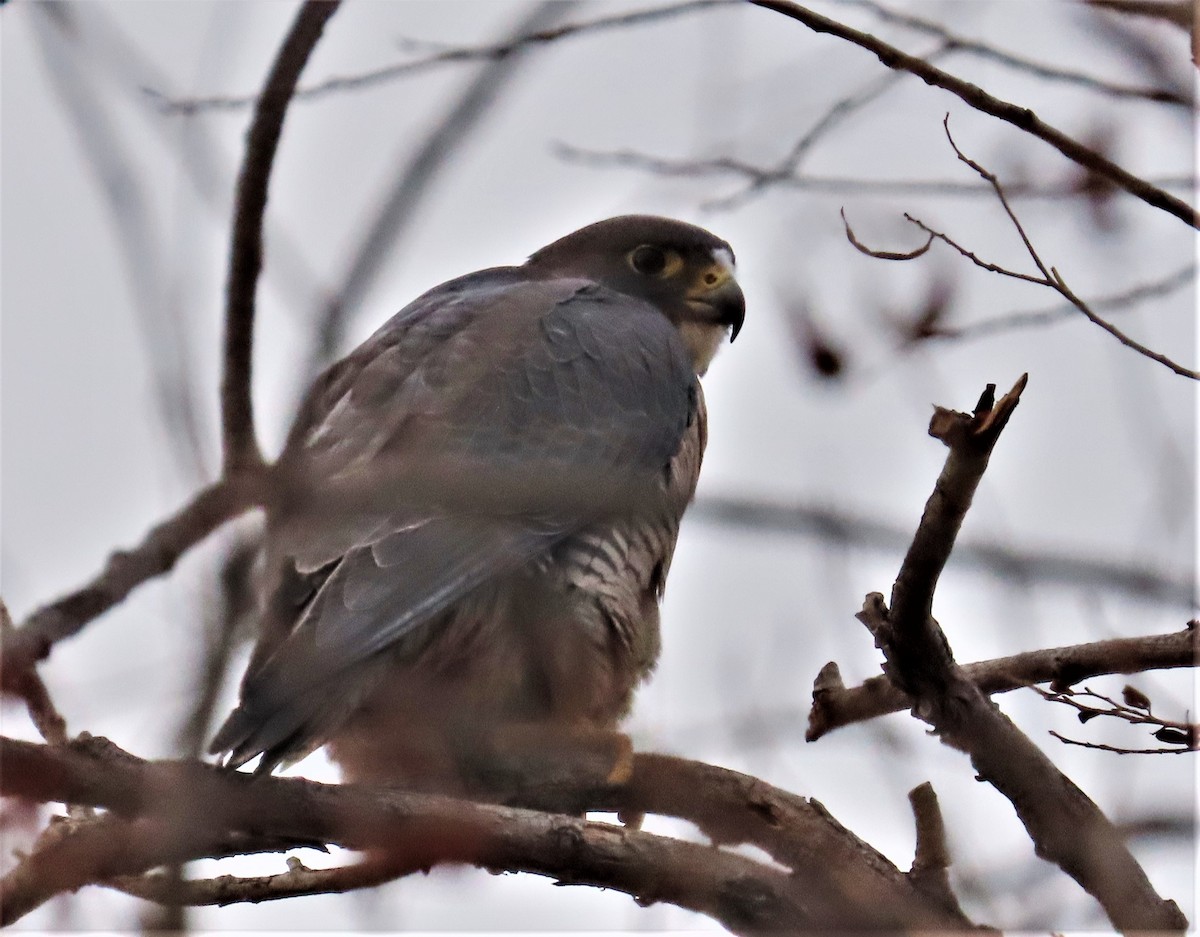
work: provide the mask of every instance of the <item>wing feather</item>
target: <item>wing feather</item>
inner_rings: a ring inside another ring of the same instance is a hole
[[[332,569],[286,639],[246,677],[241,705],[214,739],[213,751],[230,751],[236,765],[263,751],[266,770],[335,727],[321,724],[320,688],[437,619],[472,590],[519,568],[618,503],[605,504],[606,493],[651,491],[683,439],[696,380],[679,334],[655,306],[582,280],[530,280],[517,268],[500,268],[451,282],[415,300],[319,382],[304,404],[279,465],[315,492],[327,492],[346,482],[360,482],[374,493],[370,504],[336,517],[292,497],[269,517],[270,556],[303,572]],[[434,493],[415,500],[410,491],[433,470],[465,469],[478,487],[519,481],[517,498],[500,495],[485,509]],[[595,499],[560,497],[581,488]]]

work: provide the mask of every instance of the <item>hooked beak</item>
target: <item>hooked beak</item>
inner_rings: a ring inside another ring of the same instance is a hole
[[[745,316],[745,301],[743,293],[739,285],[732,275],[727,274],[714,286],[707,286],[693,291],[687,295],[687,305],[700,314],[698,318],[702,321],[728,327],[730,331],[730,343],[735,340],[742,327]]]

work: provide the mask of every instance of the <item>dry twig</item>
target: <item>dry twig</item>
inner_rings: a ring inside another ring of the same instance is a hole
[[[494,62],[502,60],[527,46],[543,45],[574,36],[656,22],[682,15],[737,3],[743,0],[686,0],[672,5],[598,17],[592,20],[537,30],[500,43],[476,47],[453,47],[440,50],[424,58],[400,63],[356,75],[334,77],[297,89],[293,97],[298,100],[318,99],[332,94],[372,87],[390,81],[422,73],[442,65],[464,62]],[[147,91],[157,99],[163,112],[170,114],[189,114],[218,110],[240,110],[254,103],[255,95],[217,96],[202,98],[169,98],[159,93]]]
[[[972,169],[991,186],[1037,269],[1037,274],[1022,273],[985,260],[948,235],[935,229],[907,212],[904,217],[931,238],[941,241],[980,268],[1006,277],[1047,287],[1058,293],[1091,322],[1106,331],[1124,345],[1144,356],[1161,364],[1177,374],[1195,380],[1200,380],[1200,372],[1186,367],[1140,343],[1097,314],[1089,305],[1070,289],[1058,271],[1044,262],[1007,199],[1004,189],[995,175],[961,152],[950,133],[948,113],[943,122],[947,138],[958,159]],[[848,239],[860,252],[890,260],[908,259],[904,254],[871,250],[860,244],[847,223],[845,227]],[[922,248],[915,256],[925,252]]]
[[[1130,749],[1070,739],[1052,730],[1050,734],[1068,744],[1125,754],[1142,754],[1181,753],[1197,751],[1200,738],[1200,726],[1189,722],[1168,719],[1154,714],[1151,700],[1144,694],[1128,684],[1123,691],[1123,703],[1085,687],[1081,690],[1066,688],[1053,688],[1053,693],[1033,687],[1044,699],[1069,706],[1076,709],[1080,723],[1086,723],[1097,717],[1112,717],[1131,724],[1155,727],[1153,735],[1158,741],[1175,747],[1148,749]],[[1103,706],[1083,702],[1084,699],[1098,700]]]
[[[753,4],[773,11],[802,23],[815,32],[828,33],[850,42],[874,54],[885,66],[910,72],[929,84],[948,90],[973,108],[1005,121],[1047,142],[1065,156],[1149,204],[1178,218],[1193,227],[1200,227],[1200,216],[1192,206],[1121,167],[1041,120],[1032,110],[992,96],[977,86],[956,77],[918,57],[910,55],[870,34],[854,29],[788,0],[749,0]]]
[[[940,39],[953,51],[965,52],[1044,79],[1072,84],[1118,98],[1134,98],[1191,109],[1194,103],[1192,99],[1170,88],[1140,87],[1121,84],[1076,71],[1046,64],[1004,51],[981,41],[964,37],[951,32],[935,22],[909,13],[892,10],[873,0],[838,0],[839,3],[865,8],[881,19]]]

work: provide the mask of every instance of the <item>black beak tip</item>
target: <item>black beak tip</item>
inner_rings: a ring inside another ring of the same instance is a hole
[[[724,305],[722,321],[730,327],[730,344],[736,339],[742,328],[745,317],[745,304],[744,297],[739,288],[735,296],[726,301]]]

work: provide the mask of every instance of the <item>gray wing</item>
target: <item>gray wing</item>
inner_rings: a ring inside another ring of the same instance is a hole
[[[214,739],[213,751],[232,751],[230,761],[239,765],[263,751],[266,770],[309,735],[332,681],[431,621],[478,586],[530,561],[599,516],[630,511],[630,497],[661,490],[658,483],[684,435],[695,392],[695,378],[677,330],[651,305],[580,280],[528,281],[513,267],[456,280],[416,300],[328,374],[306,401],[279,467],[316,497],[293,497],[273,512],[269,530],[271,561],[292,565],[296,575],[316,587],[290,628],[247,674],[241,704]],[[336,511],[340,486],[368,497]]]

